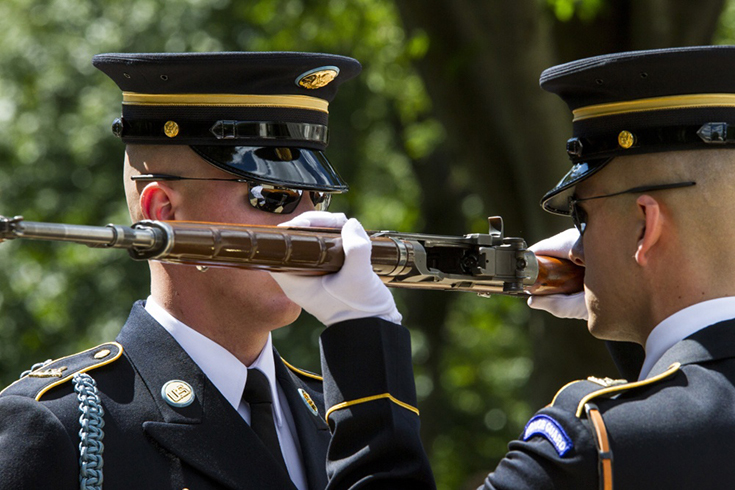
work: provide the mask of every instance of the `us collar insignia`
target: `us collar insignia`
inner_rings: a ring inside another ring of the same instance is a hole
[[[339,68],[335,66],[324,66],[305,72],[297,77],[296,84],[307,89],[316,89],[324,87],[333,81],[339,75]]]
[[[179,380],[171,380],[164,384],[161,390],[161,395],[168,404],[174,407],[181,408],[188,406],[194,401],[195,397],[193,388],[186,382]]]
[[[319,413],[316,405],[308,393],[299,387],[298,391],[301,396],[302,400],[309,409],[314,416],[318,416]]]

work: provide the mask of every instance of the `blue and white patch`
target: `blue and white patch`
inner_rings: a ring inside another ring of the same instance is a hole
[[[547,415],[536,415],[526,424],[523,435],[523,440],[526,441],[535,436],[539,435],[547,439],[553,446],[561,458],[565,455],[574,447],[571,439],[566,433],[559,423]]]

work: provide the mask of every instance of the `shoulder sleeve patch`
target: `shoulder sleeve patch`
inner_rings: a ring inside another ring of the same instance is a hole
[[[522,439],[526,441],[535,436],[540,436],[546,438],[552,445],[560,457],[565,456],[573,447],[573,442],[559,423],[550,416],[541,414],[533,417],[526,425],[523,434]]]
[[[281,360],[286,367],[297,375],[320,381],[323,381],[323,377],[314,373],[295,367],[286,361],[281,356]]]
[[[43,395],[51,389],[68,381],[77,373],[83,373],[111,363],[120,358],[123,353],[123,346],[116,342],[109,342],[73,355],[55,360],[32,371],[10,385],[0,392],[0,395],[14,395],[29,396],[39,401]]]
[[[579,417],[583,414],[585,404],[596,398],[604,396],[610,397],[631,389],[654,384],[662,380],[667,378],[678,371],[680,367],[680,363],[676,362],[669,367],[664,373],[644,380],[628,383],[621,380],[609,380],[608,378],[602,379],[591,377],[586,380],[575,381],[564,386],[555,396],[552,402],[553,406],[562,408],[570,411],[574,411],[576,416]]]

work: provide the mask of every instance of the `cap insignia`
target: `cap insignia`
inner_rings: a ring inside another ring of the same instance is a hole
[[[324,87],[333,81],[339,75],[339,68],[334,66],[324,66],[306,72],[297,77],[296,84],[307,89],[316,89]]]
[[[194,401],[195,396],[193,388],[186,382],[179,380],[171,380],[164,384],[161,390],[161,395],[168,404],[174,407],[181,408],[188,406]]]
[[[171,138],[176,137],[179,133],[179,125],[174,121],[168,120],[164,125],[164,131],[165,135]]]
[[[302,399],[311,412],[314,416],[318,416],[318,409],[316,405],[307,392],[299,387],[298,391],[302,398]]]
[[[618,135],[618,143],[622,148],[627,149],[631,148],[635,143],[635,136],[630,132],[626,130],[622,130]]]

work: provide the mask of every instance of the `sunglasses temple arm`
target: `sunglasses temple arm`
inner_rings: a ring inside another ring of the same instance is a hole
[[[316,275],[332,273],[340,269],[344,260],[339,229],[292,228],[175,221],[142,221],[130,227],[121,225],[93,226],[25,221],[22,217],[8,218],[0,217],[0,240],[23,239],[72,242],[96,248],[124,248],[135,260],[150,260],[199,266],[201,271],[211,267],[230,267]],[[483,295],[498,294],[527,296],[531,291],[539,295],[550,288],[581,287],[570,279],[569,271],[562,272],[563,263],[553,263],[528,251],[522,238],[504,238],[501,227],[491,227],[490,233],[453,236],[384,232],[371,234],[373,269],[387,286],[414,289],[469,291]]]

